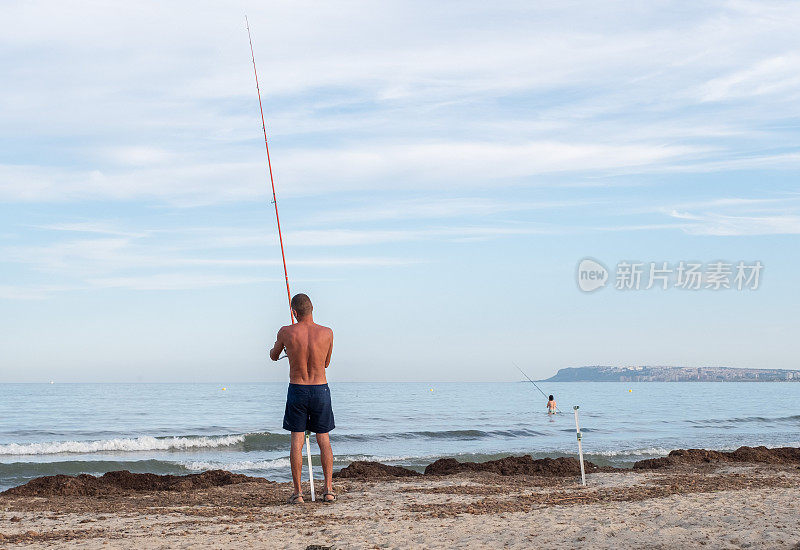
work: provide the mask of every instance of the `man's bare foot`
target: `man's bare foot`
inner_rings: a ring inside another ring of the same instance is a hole
[[[298,493],[294,494],[292,494],[287,500],[288,505],[289,504],[303,504],[304,500],[302,494]]]

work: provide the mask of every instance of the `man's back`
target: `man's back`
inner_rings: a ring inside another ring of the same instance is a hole
[[[281,327],[278,336],[279,341],[286,350],[290,366],[289,383],[307,385],[327,384],[325,370],[330,362],[333,340],[333,331],[329,328],[304,319],[292,325]]]

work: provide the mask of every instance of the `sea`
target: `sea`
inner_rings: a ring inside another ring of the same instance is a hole
[[[577,455],[576,408],[585,458],[598,464],[631,467],[636,460],[663,456],[676,447],[731,450],[743,445],[800,446],[800,383],[601,383],[595,382],[537,383],[545,392],[554,394],[561,414],[546,415],[546,398],[528,381],[501,383],[330,383],[337,428],[330,434],[335,455],[334,468],[339,469],[356,460],[374,460],[421,470],[439,457],[453,457],[462,461],[483,461],[511,455],[530,454],[535,458]],[[290,477],[288,454],[289,436],[281,427],[287,387],[282,383],[242,384],[54,384],[0,384],[0,491],[39,476],[58,474],[96,474],[117,470],[163,474],[187,474],[216,468],[285,482]],[[311,439],[314,464],[319,465],[318,449]]]

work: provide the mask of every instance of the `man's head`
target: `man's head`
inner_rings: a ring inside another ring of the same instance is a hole
[[[302,320],[312,313],[313,309],[312,303],[310,299],[306,294],[298,293],[291,299],[291,308],[294,313],[295,317],[298,321]]]

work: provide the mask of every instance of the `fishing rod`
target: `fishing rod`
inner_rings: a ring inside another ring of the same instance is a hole
[[[512,364],[526,377],[529,382],[533,384],[536,388],[544,397],[549,399],[549,396],[543,391],[539,387],[523,370],[512,361]],[[558,412],[562,412],[560,410],[556,405],[556,410],[558,410]]]
[[[294,325],[295,319],[291,307],[291,294],[289,285],[288,274],[283,243],[275,189],[265,122],[256,66],[253,45],[247,16],[245,16],[247,30],[256,85],[263,132],[272,193],[272,204],[274,205],[283,266],[291,321]]]
[[[288,277],[288,272],[286,263],[276,196],[273,173],[272,169],[263,108],[254,54],[254,50],[247,16],[245,15],[246,26],[247,30],[257,92],[268,165],[270,181],[272,193],[272,203],[274,206],[284,272],[288,302],[290,313],[291,324],[295,324],[295,317],[291,307],[291,294]],[[310,435],[308,430],[305,434],[306,451],[309,470],[309,477],[312,503],[315,501],[315,494],[310,443]]]

